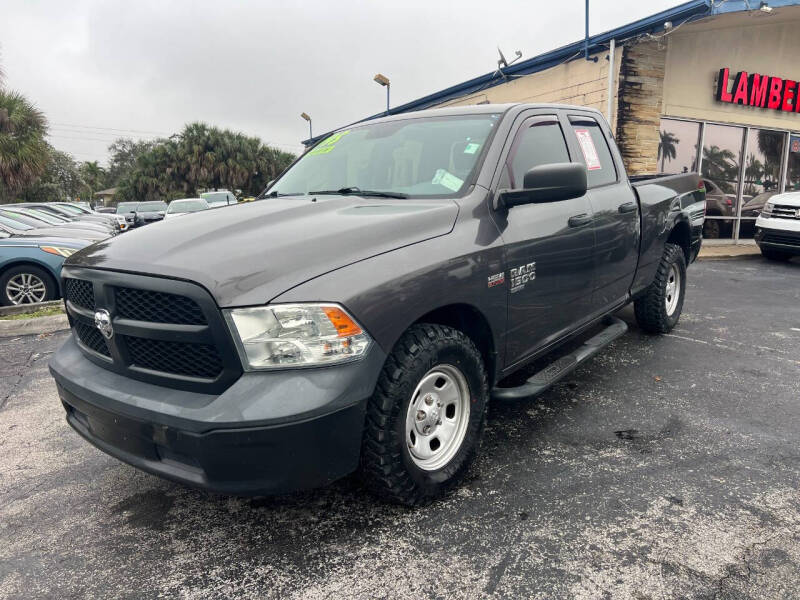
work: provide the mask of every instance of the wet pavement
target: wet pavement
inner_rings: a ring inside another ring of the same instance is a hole
[[[800,584],[800,261],[780,265],[755,258],[693,264],[683,317],[672,335],[648,337],[635,328],[552,390],[533,401],[490,407],[483,451],[464,486],[443,501],[415,510],[380,504],[349,478],[323,490],[276,498],[242,499],[205,494],[137,471],[90,446],[68,427],[45,364],[66,334],[0,339],[0,598],[170,598],[480,598],[799,598]]]

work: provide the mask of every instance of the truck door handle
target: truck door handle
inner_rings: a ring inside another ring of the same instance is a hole
[[[571,227],[581,227],[591,222],[593,218],[588,214],[582,214],[573,216],[568,219],[568,225]]]
[[[621,204],[618,208],[619,213],[628,213],[633,212],[637,210],[637,205],[634,201]]]

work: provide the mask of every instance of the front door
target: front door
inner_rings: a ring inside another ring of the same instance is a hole
[[[590,308],[593,270],[594,231],[592,225],[592,209],[587,195],[570,200],[517,206],[496,215],[505,245],[506,281],[508,293],[508,330],[506,352],[506,364],[510,365],[528,356],[557,338],[587,314]],[[540,164],[572,162],[563,129],[556,114],[540,114],[523,120],[504,159],[499,188],[517,189],[522,187],[525,172]]]

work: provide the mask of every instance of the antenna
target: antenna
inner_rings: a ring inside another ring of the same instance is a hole
[[[506,68],[514,63],[521,58],[522,52],[518,50],[515,51],[515,57],[509,64],[499,46],[497,48],[500,58],[498,61],[498,70],[501,70],[502,68]]]

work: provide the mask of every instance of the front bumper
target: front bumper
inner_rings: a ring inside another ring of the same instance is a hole
[[[88,441],[109,454],[140,469],[181,483],[221,493],[251,495],[288,492],[322,486],[354,471],[358,465],[365,408],[386,357],[375,344],[363,360],[333,367],[245,373],[221,395],[213,395],[177,390],[134,380],[100,367],[85,358],[71,337],[49,363],[70,425]]]
[[[800,230],[776,229],[760,226],[757,221],[756,232],[754,237],[757,244],[761,247],[780,251],[789,254],[800,255]]]

